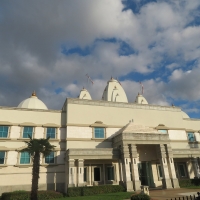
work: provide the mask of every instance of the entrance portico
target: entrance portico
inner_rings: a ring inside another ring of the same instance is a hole
[[[179,188],[178,180],[176,177],[174,164],[172,151],[171,150],[169,138],[167,134],[160,133],[155,129],[147,127],[140,125],[136,125],[130,122],[127,127],[117,134],[113,139],[113,148],[119,148],[121,152],[122,162],[122,166],[124,166],[124,170],[123,177],[123,181],[126,186],[128,191],[133,190],[139,190],[141,185],[148,185],[151,187],[156,187],[161,186],[164,188]]]

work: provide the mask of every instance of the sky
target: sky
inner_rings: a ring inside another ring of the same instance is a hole
[[[77,98],[81,89],[85,87],[90,93],[93,100],[100,100],[107,82],[111,77],[116,78],[120,81],[127,95],[129,102],[133,102],[140,91],[140,81],[144,87],[144,96],[150,104],[169,106],[174,105],[180,107],[192,118],[200,118],[200,0],[94,0],[20,0],[16,1],[8,0],[0,0],[0,105],[16,107],[23,100],[31,96],[32,91],[35,90],[39,99],[43,101],[49,109],[61,109],[66,98]],[[90,76],[94,84],[87,80],[86,73]]]

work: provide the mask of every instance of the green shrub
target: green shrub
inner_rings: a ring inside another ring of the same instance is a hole
[[[181,188],[195,186],[199,186],[200,184],[200,179],[188,179],[184,180],[179,180],[179,184]]]
[[[132,196],[131,195],[131,200],[150,200],[150,196],[145,194],[136,194]]]
[[[7,192],[2,194],[1,200],[29,200],[30,198],[30,192],[26,191],[16,191],[12,192]],[[45,200],[59,198],[63,197],[64,196],[60,193],[53,191],[38,191],[38,199],[41,200]]]
[[[78,187],[68,188],[67,195],[67,196],[71,197],[82,196],[87,196],[101,194],[108,193],[125,192],[125,188],[123,186],[119,185],[103,185],[101,186],[84,187]]]

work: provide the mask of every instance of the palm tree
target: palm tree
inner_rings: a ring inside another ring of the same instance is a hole
[[[28,152],[31,156],[33,161],[32,176],[32,180],[31,195],[30,199],[33,200],[38,200],[37,194],[38,188],[39,173],[40,165],[40,156],[41,154],[45,157],[49,155],[54,149],[55,146],[51,145],[49,142],[49,138],[45,139],[32,139],[29,135],[30,141],[25,141],[25,142],[27,145],[28,146],[20,151],[23,152]]]

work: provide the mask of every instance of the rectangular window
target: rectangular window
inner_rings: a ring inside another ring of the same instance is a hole
[[[0,126],[0,138],[7,138],[8,137],[8,133],[9,127],[7,126]]]
[[[161,129],[157,131],[160,133],[167,134],[167,130],[163,129],[161,131]]]
[[[87,182],[87,168],[85,166],[84,171],[84,182]]]
[[[187,132],[188,140],[188,141],[192,142],[197,141],[195,139],[194,132]]]
[[[4,164],[5,160],[5,151],[0,151],[0,164]]]
[[[187,177],[186,169],[185,164],[178,164],[179,177],[180,176],[182,178]]]
[[[29,164],[30,162],[30,154],[27,152],[21,152],[20,163],[21,164]]]
[[[107,180],[112,181],[114,180],[114,167],[113,166],[109,166],[108,168],[107,166]]]
[[[47,132],[46,137],[49,138],[47,137],[51,138],[55,138],[56,134],[56,128],[51,127],[47,127]]]
[[[95,167],[94,170],[94,181],[100,181],[100,168],[99,167]]]
[[[54,162],[54,152],[52,152],[47,156],[45,158],[45,163],[49,164],[53,164]]]
[[[33,127],[27,127],[29,126],[23,128],[23,138],[29,138],[29,134],[32,139],[33,130]]]
[[[95,139],[96,138],[105,138],[104,128],[94,128]]]

